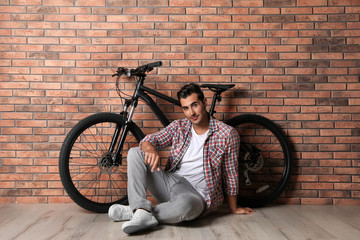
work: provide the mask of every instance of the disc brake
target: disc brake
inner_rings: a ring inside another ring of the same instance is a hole
[[[111,174],[118,172],[118,166],[113,164],[112,158],[112,154],[108,153],[105,153],[101,158],[101,159],[98,164],[100,169],[102,173]]]

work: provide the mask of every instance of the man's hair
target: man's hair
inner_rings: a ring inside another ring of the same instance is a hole
[[[194,83],[190,83],[183,86],[177,93],[178,100],[180,100],[182,98],[186,98],[192,94],[195,93],[197,94],[199,100],[202,101],[204,100],[204,94],[202,90],[201,90],[199,85]]]

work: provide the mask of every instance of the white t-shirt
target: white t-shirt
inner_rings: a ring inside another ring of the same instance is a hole
[[[208,131],[202,135],[198,135],[195,131],[193,127],[191,127],[192,137],[190,141],[190,144],[180,163],[180,167],[174,172],[188,180],[199,193],[203,196],[205,200],[209,197],[209,190],[205,178],[203,163],[203,157],[204,159],[203,152],[204,144],[208,134]]]

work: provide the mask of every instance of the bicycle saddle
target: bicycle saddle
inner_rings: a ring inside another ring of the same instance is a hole
[[[209,88],[211,91],[221,93],[235,86],[235,84],[221,84],[223,85],[217,84],[204,84],[200,85],[200,87],[207,88]]]

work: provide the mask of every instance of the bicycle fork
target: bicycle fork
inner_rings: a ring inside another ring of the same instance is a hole
[[[111,154],[112,158],[112,164],[116,166],[123,164],[122,163],[122,151],[126,137],[129,131],[129,123],[130,123],[136,107],[138,101],[136,100],[127,100],[126,99],[124,108],[120,115],[122,119],[121,125],[117,125],[114,134],[113,133],[111,144],[109,148],[109,154]],[[129,107],[131,107],[129,114],[128,112],[127,112]],[[117,147],[116,145],[118,143]]]

